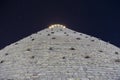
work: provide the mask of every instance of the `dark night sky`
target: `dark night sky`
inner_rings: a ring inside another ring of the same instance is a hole
[[[8,45],[25,37],[30,35],[31,34],[41,30],[47,27],[51,24],[58,23],[62,24],[67,26],[67,27],[80,32],[100,38],[105,41],[109,42],[119,47],[120,47],[120,2],[116,0],[62,0],[53,0],[55,1],[49,0],[50,1],[40,0],[0,0],[0,49]]]

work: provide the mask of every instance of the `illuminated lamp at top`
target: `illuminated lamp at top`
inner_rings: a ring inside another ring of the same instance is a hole
[[[56,28],[57,27],[66,28],[66,26],[59,24],[54,24],[50,26],[49,25],[49,29]]]

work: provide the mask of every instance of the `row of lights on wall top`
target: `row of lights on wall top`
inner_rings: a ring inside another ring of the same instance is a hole
[[[57,27],[66,28],[66,26],[59,24],[54,24],[50,26],[49,25],[49,29],[56,28]]]

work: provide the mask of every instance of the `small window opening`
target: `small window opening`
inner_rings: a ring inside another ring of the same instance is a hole
[[[36,56],[31,56],[31,59],[34,59],[35,57]]]
[[[29,49],[28,47],[27,51],[31,51],[30,47]]]
[[[1,61],[0,62],[1,63],[3,63],[5,61],[3,60]]]
[[[53,50],[53,47],[50,47],[49,50]]]
[[[15,43],[15,45],[18,45],[18,43]]]
[[[67,34],[65,31],[64,34]]]
[[[120,53],[116,52],[114,53],[118,55]]]
[[[72,32],[75,33],[77,32]]]
[[[75,48],[71,47],[70,50],[75,50]]]
[[[46,35],[49,36],[50,36],[50,34]]]
[[[35,39],[32,39],[33,42]]]
[[[51,34],[54,34],[54,32],[51,32]]]
[[[75,39],[80,40],[82,38],[77,38]]]
[[[87,36],[84,38],[89,38]]]
[[[62,56],[62,59],[66,59],[65,55],[63,58]]]
[[[101,50],[99,50],[99,52],[104,52]]]
[[[8,54],[9,53],[5,53],[6,57]]]
[[[66,34],[66,36],[69,36],[69,34]]]
[[[116,59],[115,62],[120,62],[120,59]]]
[[[63,31],[61,28],[60,31]]]
[[[91,40],[91,42],[94,42],[96,40]]]
[[[57,39],[54,37],[52,37],[52,39]]]
[[[85,58],[90,58],[90,56],[85,56]]]
[[[15,80],[13,79],[6,79],[9,80]]]
[[[81,36],[83,35],[81,34],[80,34]]]

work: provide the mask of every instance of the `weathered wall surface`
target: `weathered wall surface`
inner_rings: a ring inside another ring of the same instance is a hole
[[[67,28],[58,27],[56,28],[50,29],[48,28],[30,36],[8,46],[2,50],[0,52],[0,80],[120,80],[120,49],[110,44],[96,38],[80,33],[74,31]]]

